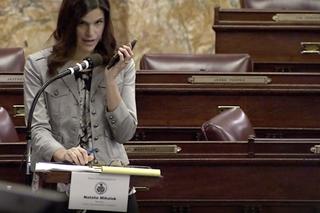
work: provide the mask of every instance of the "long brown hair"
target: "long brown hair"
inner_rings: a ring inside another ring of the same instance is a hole
[[[56,73],[58,68],[64,65],[72,56],[75,52],[76,48],[76,43],[77,39],[76,28],[80,22],[82,17],[86,15],[89,12],[94,9],[99,8],[104,12],[105,20],[105,24],[103,34],[101,39],[97,45],[94,51],[102,55],[105,63],[109,61],[115,51],[116,47],[116,41],[114,36],[113,27],[110,16],[110,5],[108,0],[63,0],[60,9],[57,22],[57,26],[55,30],[52,35],[55,41],[52,50],[52,54],[48,58],[48,66],[49,74],[52,75]]]

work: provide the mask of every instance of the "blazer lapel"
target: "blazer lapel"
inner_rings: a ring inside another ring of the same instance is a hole
[[[104,78],[105,80],[104,73],[104,67],[100,67],[102,66],[94,68],[92,76],[91,89],[91,96],[93,97],[96,92],[98,88],[101,83],[104,84]]]
[[[64,84],[69,90],[72,94],[77,102],[78,103],[79,103],[79,99],[78,84],[76,80],[75,81],[75,76],[70,74],[62,78],[62,80]],[[71,64],[69,61],[67,64],[62,67],[63,68],[59,70],[59,73],[63,71],[72,65]]]

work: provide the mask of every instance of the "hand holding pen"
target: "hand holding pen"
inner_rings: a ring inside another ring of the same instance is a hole
[[[65,163],[69,163],[79,165],[86,165],[90,162],[94,160],[94,155],[92,154],[98,152],[98,148],[95,148],[87,150],[81,147],[82,146],[76,146],[78,147],[73,147],[67,150],[66,149],[64,155],[63,159],[64,158],[63,162]]]

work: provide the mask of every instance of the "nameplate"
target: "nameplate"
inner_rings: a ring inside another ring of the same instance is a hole
[[[301,47],[301,54],[315,54],[319,55],[320,53],[320,42],[302,42],[300,43]]]
[[[130,176],[128,175],[104,174],[99,173],[81,172],[72,172],[71,179],[70,189],[69,204],[69,209],[93,210],[104,211],[109,211],[126,212],[127,208]]]
[[[226,76],[228,75],[222,76],[204,76],[200,75],[202,76],[193,76],[189,78],[188,77],[188,82],[194,84],[266,84],[271,83],[271,79],[266,76]]]
[[[311,146],[310,151],[315,154],[320,154],[320,145],[316,145],[312,147]]]
[[[320,14],[292,14],[294,13],[288,14],[279,13],[272,17],[272,19],[276,22],[285,22],[302,23],[320,23]]]
[[[125,145],[125,149],[128,154],[175,154],[182,150],[181,149],[181,148],[176,145]]]
[[[24,76],[22,75],[18,75],[4,74],[0,74],[0,83],[23,83],[24,81]]]
[[[25,110],[24,105],[14,105],[12,106],[13,110],[13,117],[25,117]]]

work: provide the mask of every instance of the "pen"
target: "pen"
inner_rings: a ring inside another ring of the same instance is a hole
[[[98,148],[94,148],[92,149],[88,149],[87,152],[88,156],[89,155],[93,153],[97,153],[99,151]]]

